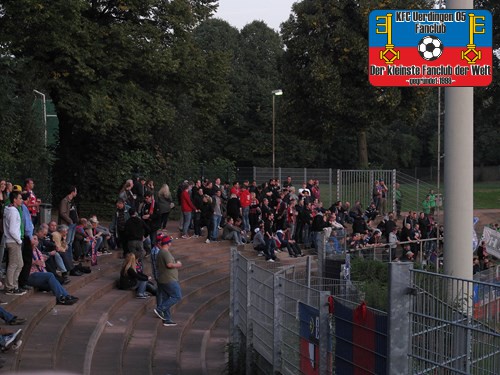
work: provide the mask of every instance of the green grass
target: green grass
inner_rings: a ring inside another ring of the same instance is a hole
[[[478,183],[474,184],[474,209],[500,209],[500,182],[487,182],[483,183]]]

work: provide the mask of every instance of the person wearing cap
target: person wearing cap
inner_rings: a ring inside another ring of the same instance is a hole
[[[158,288],[157,292],[159,304],[154,311],[156,315],[162,319],[164,326],[174,326],[178,325],[172,320],[170,308],[181,300],[182,296],[181,290],[178,277],[178,269],[182,267],[182,263],[180,261],[176,261],[170,251],[170,247],[173,240],[171,236],[166,236],[161,239],[160,253],[159,251],[157,261],[156,263],[158,271]]]

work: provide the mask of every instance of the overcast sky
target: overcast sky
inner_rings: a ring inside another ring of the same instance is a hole
[[[270,27],[278,31],[281,23],[287,20],[291,12],[292,4],[298,0],[219,0],[219,7],[215,17],[223,19],[239,29],[255,20],[262,20]]]

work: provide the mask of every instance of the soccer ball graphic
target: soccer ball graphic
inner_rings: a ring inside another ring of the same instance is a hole
[[[426,60],[431,61],[435,60],[440,57],[443,51],[444,47],[440,39],[433,35],[429,35],[424,37],[419,41],[418,46],[418,50],[421,57]]]

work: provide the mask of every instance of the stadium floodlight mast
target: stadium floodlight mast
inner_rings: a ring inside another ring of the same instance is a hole
[[[272,168],[273,180],[276,176],[275,175],[275,97],[283,95],[283,91],[280,89],[276,89],[271,92],[272,94]]]

